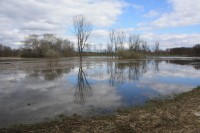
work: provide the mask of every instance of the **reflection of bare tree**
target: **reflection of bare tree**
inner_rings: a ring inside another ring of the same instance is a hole
[[[148,70],[148,64],[152,61],[148,60],[145,60],[147,61],[143,61],[142,66],[142,73],[146,73]]]
[[[117,63],[111,62],[110,61],[107,65],[107,72],[109,75],[110,76],[109,81],[109,85],[112,86],[117,86],[123,83],[124,79],[123,78],[123,69],[120,70],[120,72],[118,68],[117,70]]]
[[[137,61],[139,62],[127,63],[122,63],[118,65],[122,66],[120,67],[126,70],[127,68],[127,78],[130,80],[139,80],[139,79],[142,75],[142,74],[147,72],[147,67],[148,61]]]
[[[87,79],[84,71],[82,67],[82,63],[79,68],[79,70],[77,78],[77,83],[75,87],[75,91],[74,98],[75,96],[74,102],[80,104],[84,104],[86,101],[87,97],[92,95],[92,88],[89,83]]]
[[[159,63],[162,61],[158,60],[154,60],[155,65],[154,63],[155,69],[155,71],[159,71]]]
[[[127,80],[131,81],[138,80],[139,80],[142,75],[148,71],[148,64],[152,62],[151,60],[145,60],[143,61],[130,62],[122,63],[118,63],[108,62],[107,67],[107,73],[108,73],[110,78],[109,79],[109,84],[112,86],[117,86],[124,83]],[[158,64],[160,63],[158,62],[153,61],[152,65],[155,65],[156,70],[158,71],[159,69]]]
[[[198,64],[193,65],[194,68],[198,70],[200,70],[200,63]]]
[[[141,75],[140,68],[140,64],[138,63],[133,63],[135,64],[129,65],[129,67],[128,76],[129,80],[139,80],[139,76]]]

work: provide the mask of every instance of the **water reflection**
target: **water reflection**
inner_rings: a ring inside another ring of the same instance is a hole
[[[107,72],[109,76],[109,85],[113,86],[117,86],[121,85],[126,82],[133,81],[139,81],[143,74],[147,73],[149,68],[148,67],[150,63],[152,68],[153,67],[155,71],[159,71],[159,63],[163,61],[155,60],[145,60],[143,61],[127,62],[123,63],[109,62],[107,64]]]
[[[80,114],[89,114],[93,113],[100,114],[103,112],[112,110],[122,106],[132,106],[142,104],[149,99],[163,95],[168,95],[172,93],[178,93],[191,90],[193,88],[199,85],[200,73],[199,68],[200,60],[176,60],[172,59],[168,60],[155,59],[151,60],[147,60],[133,61],[135,60],[119,61],[115,62],[109,61],[102,62],[98,61],[85,61],[77,66],[78,62],[70,67],[59,69],[55,69],[37,70],[40,68],[22,70],[20,69],[4,71],[6,70],[0,70],[0,126],[15,124],[21,122],[29,122],[35,120],[42,120],[47,117],[52,118],[60,114],[71,115],[75,113]]]
[[[31,70],[29,69],[25,70],[26,75],[26,79],[28,80],[35,79],[45,78],[44,79],[49,81],[53,81],[62,77],[64,75],[62,74],[67,74],[71,72],[73,69],[73,67],[67,67],[69,68],[59,69],[55,69],[39,70]]]
[[[154,69],[155,71],[159,71],[159,63],[163,62],[159,60],[154,60]]]
[[[82,66],[82,62],[80,62],[80,65],[77,77],[77,83],[75,87],[74,101],[75,103],[84,104],[86,101],[87,97],[91,96],[92,94],[92,88],[89,83],[86,77],[86,75],[84,71]]]

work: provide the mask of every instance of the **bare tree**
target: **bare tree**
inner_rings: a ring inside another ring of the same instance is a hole
[[[155,42],[155,53],[158,54],[159,52],[159,44],[160,46],[159,42]]]
[[[126,33],[123,31],[118,31],[116,37],[117,35],[118,46],[119,44],[119,49],[122,50],[124,49],[124,46],[126,42]]]
[[[111,30],[109,33],[109,41],[111,46],[113,47],[114,45],[114,52],[117,53],[119,49],[122,50],[124,49],[124,47],[126,40],[126,35],[124,31],[119,30],[115,31],[117,30]]]
[[[141,42],[142,46],[141,47],[143,52],[145,53],[149,52],[149,48],[146,41],[142,40]]]
[[[115,30],[113,29],[109,31],[109,46],[108,44],[109,48],[109,52],[113,52],[113,47],[116,53],[117,50],[117,47],[114,42],[115,42]],[[112,56],[113,56],[113,55],[112,54]]]
[[[99,43],[99,51],[101,54],[102,50],[102,43]]]
[[[0,43],[0,56],[3,57],[10,57],[8,56],[12,57],[15,56],[19,56],[21,51],[20,49],[13,49],[9,46],[6,46]]]
[[[113,54],[113,50],[112,52],[113,48],[112,45],[108,43],[107,46],[107,52],[108,54],[107,55]]]
[[[139,51],[140,50],[140,46],[141,40],[139,35],[135,34],[131,35],[129,35],[128,44],[129,42],[129,50],[134,51],[132,50],[136,51]]]
[[[78,50],[80,58],[80,61],[82,61],[82,53],[86,45],[86,43],[88,39],[92,29],[92,25],[87,21],[86,17],[85,17],[82,15],[77,15],[79,16],[75,16],[73,19],[73,21],[74,33],[77,39]]]
[[[117,31],[114,31],[114,42],[115,52],[116,54],[118,50],[119,40]]]
[[[36,51],[36,50],[39,46],[39,35],[35,34],[31,34],[33,35],[29,35],[29,36],[25,38],[24,43],[25,47],[30,49],[34,51],[35,53]]]
[[[87,52],[91,52],[91,44],[87,43],[86,46]]]

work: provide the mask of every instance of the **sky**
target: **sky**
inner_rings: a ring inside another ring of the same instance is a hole
[[[27,35],[34,34],[39,34],[52,33],[59,37],[65,38],[75,42],[76,39],[72,31],[73,27],[72,22],[74,16],[83,14],[93,26],[93,30],[88,41],[88,42],[97,46],[97,48],[101,42],[103,44],[103,48],[105,48],[108,42],[108,31],[112,29],[119,29],[123,30],[128,34],[138,34],[152,46],[158,41],[160,42],[160,47],[163,49],[174,47],[189,47],[200,42],[200,0],[0,0],[0,43],[10,46],[14,48],[18,48],[23,46],[22,42]]]

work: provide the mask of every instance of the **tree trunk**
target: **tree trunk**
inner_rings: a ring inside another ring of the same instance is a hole
[[[80,58],[80,62],[82,62],[82,52],[80,50],[79,54]]]

